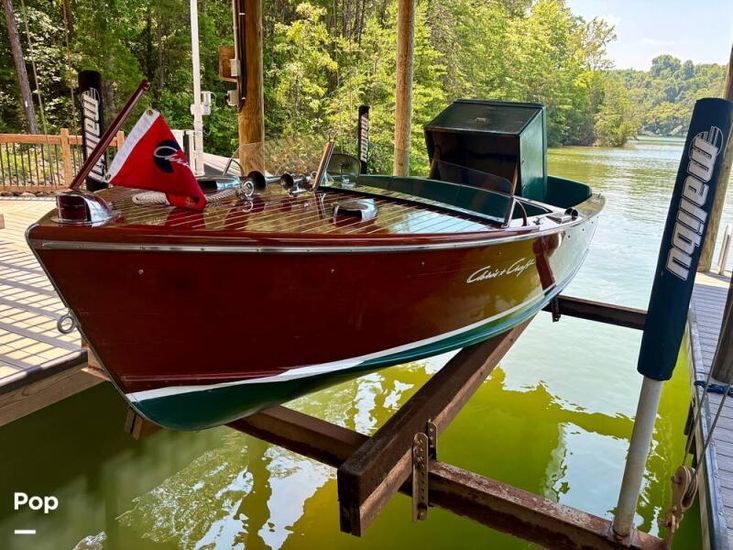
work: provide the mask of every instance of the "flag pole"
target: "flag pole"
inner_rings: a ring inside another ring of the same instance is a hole
[[[138,87],[128,100],[121,110],[102,136],[96,146],[88,156],[78,173],[73,180],[69,188],[75,191],[80,187],[107,148],[123,125],[139,101],[142,96],[150,87],[150,83],[146,80],[142,80]]]
[[[194,149],[192,157],[192,167],[195,175],[199,176],[204,174],[203,157],[203,117],[201,83],[200,59],[199,50],[199,32],[197,0],[190,0],[191,45],[192,57],[193,97],[193,103],[191,106],[191,112],[193,116],[194,144]]]

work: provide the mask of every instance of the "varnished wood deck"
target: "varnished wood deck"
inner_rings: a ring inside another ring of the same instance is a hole
[[[706,547],[717,549],[733,548],[733,398],[728,397],[725,402],[723,411],[713,434],[712,442],[704,459],[704,481],[700,489],[703,536]],[[731,278],[706,273],[697,275],[690,315],[690,327],[693,380],[705,380],[712,363],[718,340],[724,307]],[[722,398],[721,394],[709,393],[707,404],[703,406],[701,420],[695,428],[697,453],[701,451],[702,441],[707,435]],[[695,388],[695,399],[698,404],[702,396],[702,388]]]
[[[24,234],[27,227],[52,208],[54,203],[49,200],[0,200],[0,211],[4,216],[5,228],[0,230],[0,426],[98,383],[99,379],[81,370],[86,364],[87,353],[81,347],[78,333],[63,335],[56,329],[56,321],[65,312],[65,308],[25,242]]]

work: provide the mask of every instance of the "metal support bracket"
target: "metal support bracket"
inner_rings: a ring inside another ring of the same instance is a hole
[[[525,323],[508,332],[480,344],[465,348],[428,381],[368,440],[339,466],[337,477],[341,530],[361,537],[393,495],[409,480],[413,472],[412,461],[415,434],[420,433],[427,438],[427,422],[431,421],[439,431],[444,429],[451,421],[496,365],[527,325]]]
[[[553,323],[559,321],[561,317],[559,298],[557,296],[552,299],[550,303]]]
[[[412,449],[412,501],[413,521],[418,521],[427,519],[428,509],[428,485],[429,463],[429,437],[424,433],[417,433],[414,437]]]
[[[413,521],[418,521],[427,519],[429,503],[428,487],[429,465],[430,460],[437,460],[437,429],[434,423],[430,419],[426,423],[425,433],[418,433],[414,435],[412,450],[412,485],[413,507]]]
[[[430,420],[426,421],[426,430],[425,432],[428,438],[428,453],[430,460],[437,460],[437,429],[436,425]]]

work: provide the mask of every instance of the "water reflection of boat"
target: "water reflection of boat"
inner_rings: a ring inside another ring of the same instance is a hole
[[[316,189],[297,193],[270,185],[258,196],[212,203],[203,213],[190,213],[162,205],[135,205],[134,190],[115,188],[88,195],[70,195],[87,223],[65,223],[61,206],[30,229],[27,238],[102,364],[136,410],[158,424],[175,429],[199,429],[223,423],[346,378],[469,345],[507,330],[536,313],[567,285],[585,257],[603,201],[587,185],[545,175],[544,110],[536,105],[458,101],[427,128],[428,145],[433,161],[431,179],[339,174]],[[102,220],[93,224],[92,215],[101,212]]]

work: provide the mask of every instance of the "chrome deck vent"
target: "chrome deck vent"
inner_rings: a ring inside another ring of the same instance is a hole
[[[367,221],[375,219],[378,213],[377,205],[373,199],[351,199],[338,202],[334,207],[333,215],[335,221],[340,217],[358,217],[362,221]]]
[[[106,201],[100,197],[91,193],[71,191],[58,196],[57,199],[57,214],[52,219],[59,224],[70,225],[83,225],[92,226],[104,224],[117,218],[119,214],[114,211]]]

